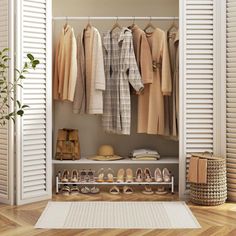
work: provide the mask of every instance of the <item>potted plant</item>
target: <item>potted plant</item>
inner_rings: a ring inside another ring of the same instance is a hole
[[[32,54],[27,54],[27,57],[28,61],[24,63],[24,67],[20,70],[16,69],[15,68],[16,76],[14,76],[13,82],[9,82],[7,74],[8,70],[8,64],[10,59],[8,55],[9,48],[5,48],[4,49],[0,51],[0,127],[5,126],[8,120],[12,120],[14,123],[15,121],[16,116],[23,116],[24,114],[24,110],[29,106],[25,104],[23,104],[18,100],[16,98],[16,91],[18,86],[23,87],[21,83],[25,78],[25,74],[27,73],[29,69],[35,69],[38,64],[39,64],[39,60],[36,60]],[[9,99],[10,99],[14,102],[14,106],[10,113],[9,111],[8,113],[9,103]]]

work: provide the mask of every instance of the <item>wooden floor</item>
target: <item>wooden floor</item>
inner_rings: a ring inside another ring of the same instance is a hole
[[[190,203],[189,205],[194,214],[197,218],[202,227],[201,229],[193,230],[114,230],[46,230],[34,229],[34,225],[36,222],[47,203],[47,201],[21,206],[12,206],[0,205],[0,236],[32,236],[36,235],[49,236],[71,236],[73,235],[86,236],[155,236],[159,235],[166,236],[182,236],[186,235],[189,236],[193,235],[212,236],[212,235],[219,236],[227,235],[236,236],[236,204],[231,203],[227,203],[221,206],[213,207],[208,207],[196,206]],[[82,195],[75,197],[66,197],[59,195],[54,195],[52,200],[63,201],[69,200],[70,201],[78,200],[95,201],[105,200],[113,201],[147,201],[170,200],[178,200],[177,195],[156,196],[158,195],[147,196],[140,193],[135,193],[132,195],[126,195],[122,194],[118,196],[112,196],[106,192],[104,192],[97,195]]]

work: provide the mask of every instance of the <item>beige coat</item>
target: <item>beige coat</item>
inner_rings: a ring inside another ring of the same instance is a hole
[[[179,57],[178,50],[178,29],[177,29],[173,27],[167,33],[167,38],[169,51],[171,68],[171,72],[173,89],[171,97],[164,101],[166,102],[165,107],[169,114],[169,125],[170,135],[176,137],[174,136],[178,136],[178,116],[177,112],[178,108],[178,96],[179,92],[178,71],[178,66],[179,62],[178,57]]]
[[[68,25],[61,31],[60,37],[56,45],[55,53],[54,66],[54,72],[53,93],[54,99],[62,100],[66,100],[73,101],[74,97],[76,83],[77,73],[77,60],[76,56],[77,52],[77,48],[76,41],[73,28]]]
[[[147,85],[153,82],[153,80],[152,57],[150,48],[145,32],[142,30],[136,25],[135,24],[132,28],[133,42],[135,55],[138,67],[139,67],[140,72],[144,86],[144,87],[148,87],[150,85]],[[147,108],[147,104],[143,101],[143,96],[138,96],[138,118],[137,131],[139,132],[145,129],[145,127],[148,121],[148,115],[144,112]]]
[[[165,32],[158,28],[151,32],[146,34],[151,51],[152,56],[153,76],[153,83],[145,86],[144,91],[140,96],[139,100],[142,105],[142,109],[139,108],[138,113],[143,115],[138,117],[138,133],[143,133],[154,134],[165,135],[165,124],[166,120],[165,117],[164,100],[164,96],[170,96],[172,91],[171,74],[167,41]]]
[[[78,53],[83,56],[78,58],[79,66],[78,64],[79,71],[77,79],[77,83],[73,107],[73,111],[77,113],[79,112],[83,112],[83,107],[85,102],[86,110],[86,114],[103,114],[103,92],[105,89],[105,77],[102,46],[101,37],[97,29],[93,27],[89,27],[83,31],[82,38],[78,39],[78,43],[81,43],[78,46],[79,50]],[[85,92],[85,97],[80,93],[84,90]]]
[[[73,105],[73,113],[78,114],[82,114],[86,113],[86,100],[85,73],[85,58],[84,51],[83,36],[83,32],[82,34],[78,34],[77,41],[77,66],[78,70],[77,75],[77,80],[76,84],[74,100]]]

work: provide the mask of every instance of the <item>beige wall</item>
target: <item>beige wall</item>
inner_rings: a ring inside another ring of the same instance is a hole
[[[132,101],[132,134],[129,136],[123,136],[108,134],[104,133],[101,126],[101,116],[85,115],[74,115],[71,111],[71,104],[65,103],[55,103],[54,110],[54,147],[55,145],[56,133],[57,129],[66,127],[79,129],[82,155],[90,155],[96,153],[98,146],[105,143],[112,144],[115,148],[116,152],[121,155],[127,155],[134,148],[140,148],[145,147],[157,149],[161,155],[178,155],[178,142],[172,141],[159,136],[154,135],[136,134],[137,113],[136,108],[137,99],[133,96]],[[56,16],[178,16],[178,0],[93,0],[53,0],[53,15]],[[112,26],[113,22],[111,21],[93,21],[90,22],[102,32],[106,31]],[[86,21],[68,21],[74,28],[76,33],[81,30],[86,25]],[[64,21],[54,22],[54,28],[53,33],[55,41],[60,30],[64,23]],[[155,21],[153,24],[163,29],[167,29],[171,24],[173,22],[161,22]],[[142,27],[148,22],[146,21],[136,21]],[[121,24],[127,26],[131,24],[130,20],[126,22],[122,21]]]

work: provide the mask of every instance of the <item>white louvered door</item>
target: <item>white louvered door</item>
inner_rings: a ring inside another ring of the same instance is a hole
[[[22,119],[18,119],[17,124],[16,141],[17,147],[16,151],[17,169],[17,204],[22,204],[40,200],[50,198],[52,190],[51,183],[51,158],[52,147],[51,134],[52,130],[51,125],[52,110],[51,99],[51,47],[51,0],[17,0],[17,44],[17,65],[20,69],[26,59],[27,52],[33,54],[36,59],[40,60],[40,65],[34,70],[30,70],[22,84],[24,88],[19,90],[18,97],[25,104],[29,105]]]
[[[227,171],[228,199],[236,201],[236,0],[227,0],[226,9],[226,70],[226,149],[227,167]]]
[[[180,79],[180,154],[180,190],[181,194],[185,193],[188,188],[186,184],[186,175],[188,171],[189,159],[189,154],[196,152],[213,152],[215,149],[215,142],[216,132],[215,127],[216,123],[215,118],[216,113],[215,95],[216,77],[215,73],[216,45],[216,4],[217,0],[206,0],[202,1],[196,0],[182,0],[180,6]],[[183,170],[187,170],[185,174]]]
[[[13,204],[14,192],[14,170],[13,166],[14,144],[14,140],[13,135],[14,129],[12,121],[9,121],[4,127],[0,126],[0,202],[2,203]],[[6,48],[10,48],[8,54],[12,60],[8,64],[9,68],[7,73],[8,81],[12,83],[13,68],[14,62],[13,64],[14,59],[13,36],[13,5],[11,0],[0,0],[0,50]],[[11,112],[10,109],[6,109],[6,113]],[[10,101],[9,106],[13,104]],[[0,96],[0,100],[2,99]]]

